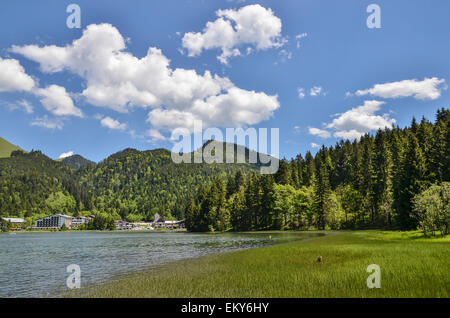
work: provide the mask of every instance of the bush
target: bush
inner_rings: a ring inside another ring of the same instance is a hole
[[[11,222],[4,220],[1,218],[0,219],[0,231],[3,232],[9,232],[11,228],[12,225]]]
[[[429,232],[434,236],[436,231],[440,231],[442,235],[448,234],[450,223],[450,182],[444,182],[440,185],[432,185],[431,187],[417,195],[413,199],[413,207],[412,217],[418,221],[420,227],[426,236]]]

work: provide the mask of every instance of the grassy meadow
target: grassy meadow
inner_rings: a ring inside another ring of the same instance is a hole
[[[68,294],[68,296],[98,297],[266,297],[285,297],[292,298],[315,297],[450,297],[450,237],[425,238],[420,232],[361,231],[347,232],[329,232],[326,236],[265,247],[209,256],[176,262],[152,268],[146,271],[123,276],[111,282],[96,286],[84,287],[75,294]],[[369,289],[366,284],[367,277],[371,274],[365,271],[369,264],[378,264],[381,269],[381,288]],[[315,261],[319,255],[323,258],[322,262]]]

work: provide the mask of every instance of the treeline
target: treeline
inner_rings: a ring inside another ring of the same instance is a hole
[[[126,219],[130,221],[151,220],[156,212],[166,219],[183,219],[185,206],[189,195],[202,184],[211,182],[216,175],[225,178],[240,169],[247,172],[258,168],[256,164],[174,164],[168,150],[160,149],[145,151],[138,151],[134,149],[126,149],[109,157],[98,164],[88,164],[76,170],[65,162],[54,161],[38,151],[27,153],[20,151],[13,152],[11,158],[0,159],[0,217],[24,217],[30,225],[38,218],[55,213],[63,213],[75,216],[106,213],[114,219]]]
[[[349,229],[368,228],[415,229],[422,222],[415,212],[414,202],[423,202],[419,198],[421,192],[450,180],[450,110],[442,109],[437,111],[435,123],[422,118],[420,123],[413,119],[410,127],[402,129],[395,127],[378,130],[374,136],[367,134],[357,141],[341,140],[335,146],[327,147],[323,146],[314,156],[308,151],[304,158],[300,155],[290,160],[281,160],[278,172],[274,175],[245,174],[238,172],[225,181],[221,178],[217,178],[211,183],[200,187],[197,194],[190,198],[185,210],[185,215],[187,228],[192,231],[236,231],[278,229]],[[448,207],[441,220],[442,228],[448,228]]]

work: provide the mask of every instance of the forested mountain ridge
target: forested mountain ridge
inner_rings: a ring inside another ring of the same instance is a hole
[[[402,129],[395,127],[378,130],[375,135],[366,134],[356,141],[341,140],[331,147],[323,146],[314,156],[309,152],[290,160],[281,160],[279,169],[275,175],[249,175],[245,177],[239,174],[229,177],[227,182],[217,178],[212,184],[203,185],[187,206],[185,213],[187,228],[193,231],[238,231],[280,229],[345,229],[366,228],[415,229],[419,224],[423,228],[441,228],[444,234],[450,226],[450,110],[439,109],[434,124],[423,117],[419,124],[414,117],[410,126]],[[423,214],[426,209],[430,210],[428,215]]]
[[[187,163],[175,164],[171,158],[171,152],[165,149],[159,149],[144,151],[129,148],[110,156],[98,164],[89,164],[76,169],[61,161],[54,161],[38,151],[33,151],[29,154],[19,151],[14,152],[11,158],[0,159],[0,216],[38,217],[44,214],[59,213],[77,214],[83,211],[96,211],[109,213],[116,218],[143,219],[151,219],[156,211],[167,217],[182,217],[186,196],[197,188],[201,183],[210,183],[215,176],[225,177],[239,170],[246,172],[257,169],[259,164],[191,164]]]
[[[259,175],[260,164],[207,164],[173,163],[170,150],[162,149],[140,151],[130,148],[114,154],[97,164],[92,164],[76,169],[51,159],[36,150],[29,153],[14,151],[11,157],[0,159],[0,216],[25,217],[29,220],[53,213],[83,214],[102,213],[131,220],[150,220],[156,211],[167,218],[185,218],[189,229],[195,231],[208,231],[286,229],[398,228],[403,229],[415,228],[419,221],[412,216],[415,197],[423,191],[450,181],[450,110],[442,109],[437,112],[435,121],[431,122],[424,118],[418,123],[414,118],[408,128],[393,127],[378,131],[373,135],[367,134],[355,141],[341,140],[333,146],[321,148],[314,156],[309,152],[290,160],[282,159],[276,175]],[[244,152],[247,160],[251,152],[247,148]],[[202,148],[213,145],[210,140]]]
[[[30,217],[38,215],[60,212],[70,212],[75,210],[80,204],[82,200],[89,201],[85,196],[86,192],[78,186],[77,182],[73,179],[74,169],[59,162],[53,160],[38,151],[33,151],[27,154],[19,150],[11,153],[11,158],[0,158],[0,216],[11,216]]]
[[[89,160],[85,158],[80,155],[73,155],[62,159],[56,160],[61,162],[67,165],[76,169],[89,165],[95,165],[95,162]]]
[[[133,149],[126,149],[109,157],[95,166],[84,167],[76,173],[80,184],[90,193],[93,200],[92,205],[98,209],[113,214],[117,214],[123,217],[130,215],[140,215],[147,219],[151,219],[156,212],[166,217],[183,217],[183,213],[187,196],[199,186],[204,183],[209,183],[217,176],[223,178],[240,170],[246,172],[257,169],[259,165],[246,163],[240,164],[203,164],[183,163],[177,164],[172,161],[171,152],[165,149],[159,149],[144,151],[140,151]],[[194,153],[190,153],[191,159]]]

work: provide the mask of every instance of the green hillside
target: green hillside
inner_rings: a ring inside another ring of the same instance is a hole
[[[12,151],[18,150],[22,150],[22,149],[12,144],[6,140],[1,137],[0,138],[0,158],[5,158],[10,157]]]
[[[126,149],[107,158],[98,164],[93,163],[78,167],[77,163],[85,162],[76,156],[74,162],[54,161],[36,150],[30,153],[14,153],[13,157],[0,159],[0,216],[14,216],[23,217],[62,212],[70,214],[75,214],[81,211],[97,211],[106,212],[116,217],[139,216],[144,219],[151,219],[156,211],[165,217],[182,218],[188,197],[194,194],[199,186],[210,182],[217,176],[224,178],[240,170],[244,172],[255,171],[260,165],[247,163],[235,164],[193,164],[185,163],[177,164],[172,161],[170,151],[163,149],[140,151],[133,149]],[[244,153],[248,156],[249,150],[245,149]]]
[[[78,169],[84,167],[88,165],[95,165],[95,162],[89,160],[79,155],[72,155],[72,156],[61,159],[58,159],[56,160],[73,168]]]

